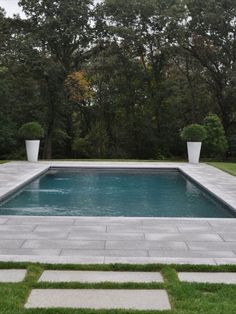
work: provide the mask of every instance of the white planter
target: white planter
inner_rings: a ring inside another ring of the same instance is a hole
[[[189,163],[191,163],[195,164],[199,163],[199,161],[201,149],[202,142],[187,142],[188,156]]]
[[[38,160],[38,156],[39,150],[40,140],[27,140],[25,141],[26,145],[27,158],[29,162],[37,162]]]

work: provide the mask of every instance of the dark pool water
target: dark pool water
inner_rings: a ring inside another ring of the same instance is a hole
[[[22,190],[0,205],[0,215],[26,215],[49,216],[98,216],[151,217],[214,217],[225,218],[233,217],[232,212],[222,204],[185,177],[179,171],[135,170],[101,170],[97,169],[77,170],[79,169],[63,170],[51,170],[46,174],[29,184]]]

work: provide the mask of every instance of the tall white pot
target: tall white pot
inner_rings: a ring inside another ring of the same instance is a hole
[[[187,142],[188,156],[189,163],[191,163],[195,164],[199,163],[199,161],[201,149],[202,142]]]
[[[27,140],[25,141],[26,145],[27,158],[29,162],[36,162],[38,161],[38,157],[39,151],[40,140]]]

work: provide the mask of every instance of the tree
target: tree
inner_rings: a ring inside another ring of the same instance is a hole
[[[70,110],[64,87],[64,82],[68,74],[72,71],[81,69],[82,64],[88,57],[90,52],[88,47],[92,44],[93,32],[91,23],[92,13],[92,0],[59,0],[55,1],[45,0],[40,1],[28,0],[21,0],[20,3],[29,21],[30,25],[28,32],[31,39],[31,52],[37,54],[37,60],[31,60],[33,68],[40,82],[41,90],[41,95],[46,105],[46,134],[44,150],[44,158],[51,158],[52,154],[52,142],[58,128],[64,128],[68,120],[71,120],[72,111]]]
[[[210,113],[204,120],[204,124],[207,134],[207,136],[204,142],[204,151],[207,156],[213,158],[220,157],[224,157],[228,148],[228,145],[224,129],[222,124],[221,121],[217,115]]]
[[[236,57],[236,23],[235,19],[236,11],[235,0],[212,0],[208,1],[200,0],[186,0],[186,15],[185,20],[179,28],[180,39],[179,42],[183,49],[188,52],[194,59],[198,61],[202,68],[202,78],[207,82],[211,92],[214,96],[218,106],[217,110],[221,117],[226,134],[231,124],[234,120],[236,96],[235,92],[236,82],[236,69],[235,65]]]

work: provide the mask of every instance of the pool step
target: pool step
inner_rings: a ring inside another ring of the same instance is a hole
[[[170,310],[171,308],[166,290],[138,290],[94,289],[33,289],[24,308],[63,308],[92,309],[115,309],[148,310]]]
[[[48,270],[43,272],[39,280],[41,282],[50,282],[54,283],[63,282],[71,282],[94,283],[106,282],[123,283],[131,282],[136,283],[149,283],[153,282],[164,283],[162,275],[158,272],[130,272],[124,271],[126,272],[110,271],[59,271],[55,270],[55,271]]]

